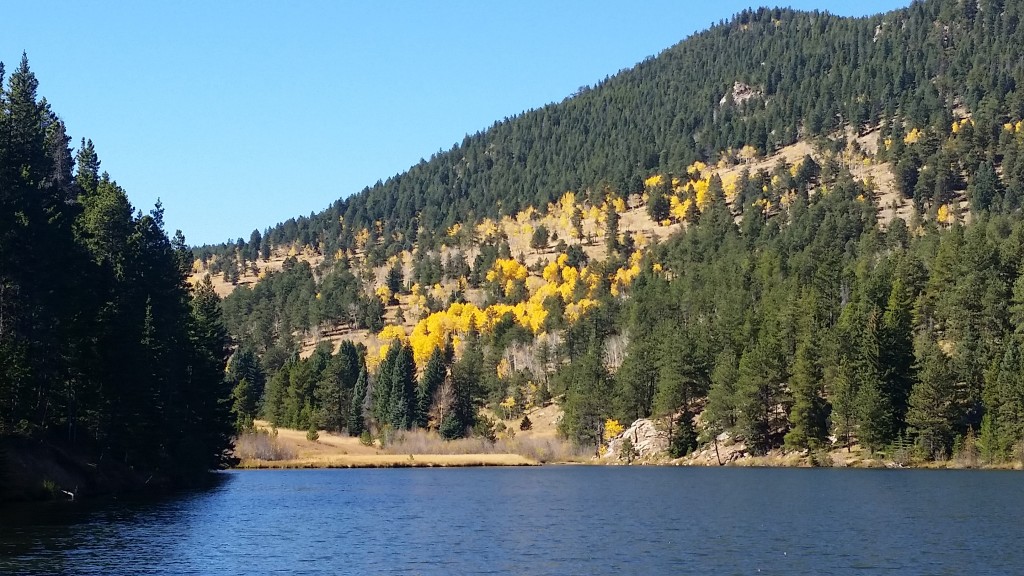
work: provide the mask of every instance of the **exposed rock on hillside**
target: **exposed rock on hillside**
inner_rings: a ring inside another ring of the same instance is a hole
[[[608,448],[603,457],[605,459],[619,459],[623,443],[627,437],[631,440],[638,459],[649,459],[663,456],[668,449],[668,435],[667,431],[659,429],[654,420],[648,419],[638,419],[628,428],[615,438],[611,439],[608,444]]]

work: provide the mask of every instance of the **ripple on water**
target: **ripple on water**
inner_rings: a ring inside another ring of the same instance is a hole
[[[225,481],[212,489],[156,501],[115,501],[46,507],[19,507],[0,512],[0,574],[40,574],[536,574],[710,573],[722,574],[1013,574],[1024,564],[1018,512],[1024,508],[1024,483],[1019,473],[1001,472],[581,467],[532,468],[258,471],[224,473]]]

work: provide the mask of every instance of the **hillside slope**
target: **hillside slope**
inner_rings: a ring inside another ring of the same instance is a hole
[[[485,406],[511,424],[555,396],[564,412],[559,432],[581,444],[601,444],[612,423],[650,416],[664,417],[673,433],[672,450],[681,453],[725,430],[742,439],[753,453],[859,442],[869,450],[913,447],[922,458],[945,457],[958,450],[982,450],[992,461],[1018,454],[1024,434],[1017,364],[1022,233],[1019,214],[1024,186],[1024,63],[1017,3],[916,2],[910,8],[863,20],[781,10],[746,12],[564,101],[502,122],[449,151],[311,217],[294,220],[233,246],[196,249],[198,273],[264,268],[262,281],[235,290],[225,302],[225,320],[249,366],[231,376],[263,401],[260,414],[284,426],[340,429],[428,427],[450,437],[500,430],[478,410]]]

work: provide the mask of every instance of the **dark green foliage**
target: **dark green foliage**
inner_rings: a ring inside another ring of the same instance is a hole
[[[443,400],[445,404],[439,430],[442,437],[449,440],[464,437],[475,424],[478,417],[474,401],[480,395],[483,376],[483,354],[479,337],[474,330],[470,330],[462,357],[451,367],[451,388],[450,397]]]
[[[394,265],[388,270],[386,278],[386,285],[391,293],[391,303],[393,304],[397,303],[397,295],[404,291],[404,276],[401,261],[396,261]]]
[[[857,132],[879,123],[895,145],[885,153],[900,166],[898,182],[908,196],[915,192],[921,166],[943,164],[932,160],[940,152],[972,172],[986,155],[942,151],[937,138],[920,146],[902,144],[909,128],[929,128],[944,136],[950,132],[952,102],[960,103],[975,115],[975,126],[955,136],[960,147],[1007,148],[997,156],[1013,156],[999,127],[1008,119],[1019,120],[1019,97],[1012,88],[1024,81],[1024,73],[1018,65],[994,66],[993,62],[1019,62],[1024,35],[1019,25],[1022,9],[1014,3],[1002,3],[969,17],[953,0],[931,0],[889,14],[857,19],[782,9],[748,10],[564,100],[499,122],[402,173],[379,182],[313,216],[290,219],[263,234],[274,245],[324,238],[327,252],[353,245],[353,236],[364,228],[372,230],[375,238],[414,237],[422,226],[433,239],[447,238],[442,230],[454,223],[514,213],[528,205],[544,207],[567,190],[597,190],[609,185],[621,195],[640,192],[643,179],[656,172],[680,174],[692,160],[716,160],[720,151],[750,145],[767,154],[804,136],[830,135],[846,124]],[[660,219],[668,207],[664,193],[658,190],[647,205]],[[750,87],[751,99],[741,103],[734,98],[732,87],[738,82]],[[793,180],[799,185],[814,181],[814,164],[807,164]],[[930,202],[937,191],[934,177],[922,190],[921,202]],[[1009,182],[1024,173],[1024,162],[1016,162],[1006,174]],[[374,222],[383,223],[379,236]],[[754,199],[743,196],[741,206]]]
[[[686,410],[677,417],[673,423],[672,434],[669,441],[669,455],[674,458],[679,458],[687,455],[697,447],[698,443],[698,436],[693,423],[693,414]]]
[[[608,202],[608,206],[605,215],[605,241],[608,255],[612,255],[617,254],[620,250],[621,246],[618,238],[619,234],[619,221],[620,217],[618,213],[615,209],[614,202]]]
[[[919,337],[917,354],[918,360],[918,380],[914,386],[909,399],[909,411],[907,415],[907,424],[917,433],[919,442],[927,456],[942,458],[949,455],[953,442],[953,428],[956,405],[954,401],[954,374],[944,353],[930,336],[926,334]]]
[[[731,430],[737,423],[739,419],[739,410],[736,386],[739,376],[736,355],[730,350],[725,350],[716,358],[715,367],[711,376],[711,386],[709,390],[705,414],[705,420],[716,434],[723,430]]]
[[[74,156],[63,123],[37,94],[38,83],[25,56],[0,93],[0,436],[26,435],[42,441],[61,441],[78,453],[105,455],[97,462],[117,461],[144,473],[184,479],[227,465],[235,421],[232,415],[232,382],[224,377],[229,341],[222,322],[220,302],[207,278],[191,291],[184,278],[192,260],[180,233],[169,239],[163,228],[163,212],[159,204],[148,214],[134,211],[123,190],[105,173],[99,173],[100,162],[92,143],[84,140]],[[243,386],[248,421],[253,409],[251,386],[259,386],[257,374]]]
[[[521,431],[527,431],[533,428],[532,422],[529,418],[528,415],[524,415],[519,427]]]
[[[391,395],[385,422],[389,424],[396,429],[409,429],[415,424],[417,403],[416,394],[415,367],[413,360],[413,352],[411,346],[398,344],[398,351],[391,367],[390,384]]]
[[[740,416],[738,424],[750,450],[755,454],[763,454],[778,443],[779,438],[784,430],[787,399],[784,392],[783,385],[787,379],[785,359],[779,342],[776,338],[768,336],[758,341],[755,346],[746,350],[740,359],[737,386],[737,393],[740,398],[739,407]]]
[[[549,240],[550,234],[545,225],[538,225],[534,230],[530,240],[530,247],[536,250],[543,250],[547,248]]]
[[[347,422],[347,431],[350,436],[361,436],[365,431],[364,408],[367,392],[367,384],[368,378],[365,366],[361,366],[355,385]]]
[[[243,378],[234,386],[232,393],[233,402],[232,410],[235,415],[235,427],[238,432],[243,432],[252,429],[254,424],[254,420],[258,410],[257,402],[258,398],[255,393],[254,388],[247,379]]]
[[[237,351],[232,357],[228,366],[228,380],[234,383],[232,394],[233,399],[232,410],[235,415],[236,429],[240,431],[252,428],[254,418],[258,416],[266,382],[264,373],[255,354],[250,350],[246,349]]]
[[[609,378],[597,354],[590,353],[579,358],[567,365],[557,374],[555,379],[559,388],[566,391],[563,406],[564,414],[559,426],[560,433],[580,445],[596,446],[601,442],[604,422],[610,415],[610,407],[606,401],[611,388]]]
[[[789,416],[791,428],[786,434],[784,440],[787,446],[799,449],[815,449],[827,443],[828,432],[827,423],[829,412],[821,384],[823,377],[819,362],[818,348],[813,336],[808,333],[797,347],[790,385],[793,403]]]
[[[440,348],[435,348],[427,362],[417,388],[416,425],[422,428],[427,428],[430,414],[430,410],[441,387],[447,375],[447,369],[444,352]]]

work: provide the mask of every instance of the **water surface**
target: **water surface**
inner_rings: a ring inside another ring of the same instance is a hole
[[[215,487],[159,500],[23,507],[0,511],[0,573],[35,574],[749,574],[1024,574],[1024,475],[1015,472],[595,467],[543,467],[535,468],[247,471],[227,472]]]

